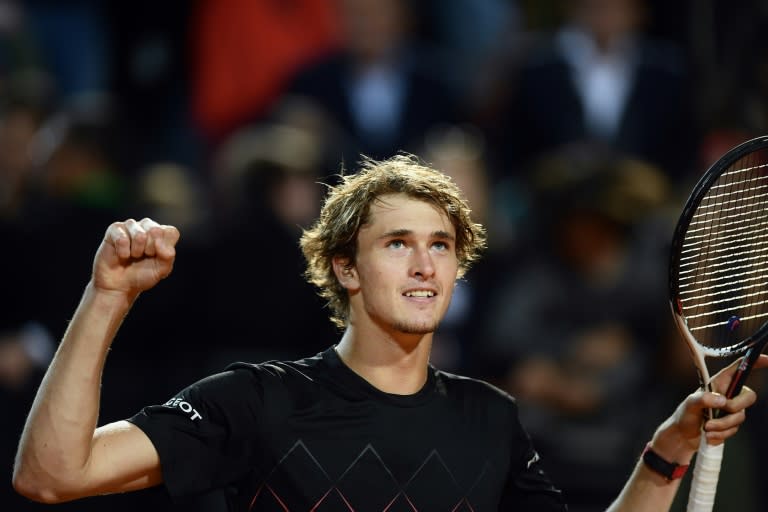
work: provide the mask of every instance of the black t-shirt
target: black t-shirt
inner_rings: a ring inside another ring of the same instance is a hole
[[[347,511],[534,511],[565,510],[560,493],[541,470],[539,459],[519,421],[514,399],[487,383],[430,368],[426,385],[416,394],[406,396],[383,393],[345,366],[331,347],[317,356],[293,362],[237,363],[190,386],[163,405],[149,406],[130,419],[150,437],[159,454],[166,488],[175,500],[216,489],[226,489],[232,511]]]

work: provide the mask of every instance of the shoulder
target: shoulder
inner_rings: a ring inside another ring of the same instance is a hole
[[[293,361],[272,360],[259,363],[236,362],[228,365],[222,373],[206,378],[210,380],[221,379],[232,383],[249,384],[269,393],[278,393],[282,390],[299,390],[315,386],[319,375],[323,374],[324,365],[321,354]]]
[[[310,368],[317,366],[322,360],[323,352],[298,359],[271,359],[255,362],[234,361],[226,366],[225,371],[241,371],[245,373],[258,374],[265,374],[275,376],[284,375],[293,369]]]
[[[239,362],[235,362],[227,366],[223,373],[229,373],[247,378],[272,379],[282,380],[294,378],[301,379],[312,380],[315,374],[319,373],[322,362],[322,353],[317,355],[296,360],[289,361],[281,360],[273,360],[257,363]]]
[[[452,373],[440,370],[433,369],[435,375],[438,391],[451,396],[464,400],[471,400],[492,406],[516,410],[516,401],[514,397],[498,387],[484,380]]]

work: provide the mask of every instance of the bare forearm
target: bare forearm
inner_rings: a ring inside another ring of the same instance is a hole
[[[26,476],[44,481],[48,478],[74,477],[85,468],[90,455],[93,436],[98,418],[102,370],[109,347],[134,298],[124,294],[99,291],[89,283],[53,360],[41,384],[27,420],[21,439],[15,467],[15,477]]]
[[[635,467],[631,476],[618,498],[612,503],[606,512],[657,512],[669,510],[678,490],[680,484],[680,480],[669,481],[646,467],[640,460]]]
[[[632,474],[615,502],[609,507],[607,512],[657,512],[669,510],[680,486],[680,479],[669,480],[651,469],[640,459],[636,465]],[[695,452],[694,444],[680,430],[670,417],[656,431],[650,444],[651,449],[666,461],[670,461],[682,465],[689,464]]]

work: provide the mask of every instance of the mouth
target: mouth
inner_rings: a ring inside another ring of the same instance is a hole
[[[407,297],[422,298],[430,298],[435,296],[438,294],[434,290],[420,289],[412,290],[406,291],[403,295]]]

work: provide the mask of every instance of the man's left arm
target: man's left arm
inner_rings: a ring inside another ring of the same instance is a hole
[[[756,393],[746,386],[739,395],[731,399],[726,399],[722,394],[700,390],[691,394],[682,401],[673,414],[658,427],[649,445],[649,449],[660,458],[667,462],[679,465],[688,465],[699,447],[700,435],[705,435],[709,445],[718,445],[734,435],[746,418],[745,409],[756,402]],[[606,512],[657,512],[669,509],[680,486],[680,478],[670,479],[648,466],[641,458],[617,499],[610,506]],[[737,360],[717,374],[713,380],[714,388],[721,393],[726,389],[738,365]],[[704,420],[704,411],[708,409],[719,409],[727,413],[715,419]],[[768,367],[768,356],[762,354],[754,368]]]

